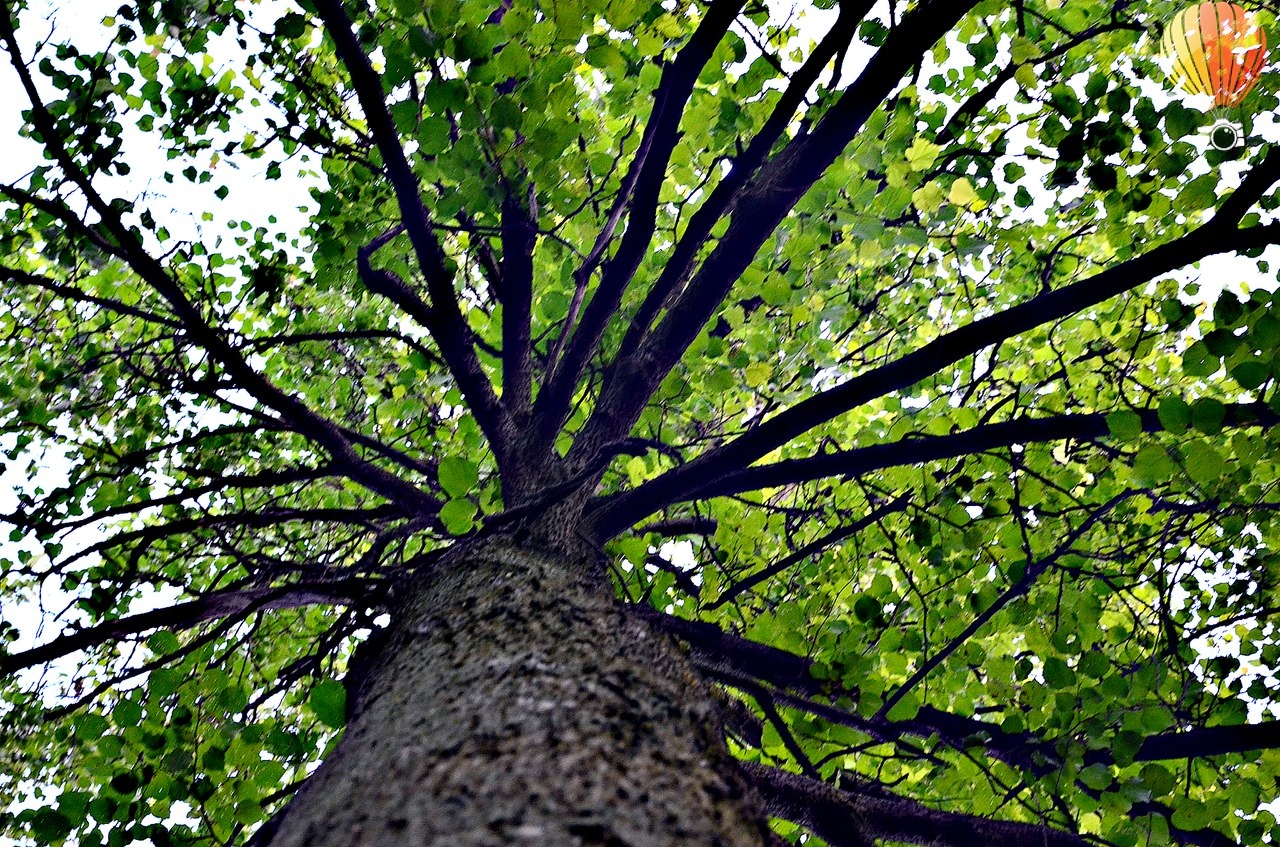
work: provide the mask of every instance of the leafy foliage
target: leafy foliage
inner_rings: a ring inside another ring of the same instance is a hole
[[[912,821],[934,821],[929,843],[1010,843],[1017,824],[1049,844],[1258,844],[1276,836],[1276,670],[1280,294],[1273,294],[1277,82],[1267,73],[1245,103],[1253,124],[1242,149],[1212,150],[1201,132],[1209,117],[1171,93],[1153,48],[1176,3],[1028,2],[815,3],[788,10],[753,2],[388,2],[182,0],[125,4],[89,36],[67,40],[13,3],[0,15],[0,37],[29,99],[23,131],[45,158],[0,190],[5,256],[0,265],[3,450],[18,486],[1,580],[10,653],[0,652],[0,792],[23,799],[2,818],[6,835],[34,844],[240,843],[319,761],[346,718],[342,675],[355,645],[379,626],[388,591],[452,544],[549,520],[607,549],[619,597],[659,614],[734,699],[733,748],[768,795],[851,808],[874,839],[925,843]],[[19,648],[15,614],[45,597],[59,634]],[[776,829],[790,841],[853,837],[781,810]],[[302,180],[315,203],[298,229],[272,191]],[[162,163],[152,186],[129,180],[144,161]],[[703,645],[689,621],[715,624],[726,636]],[[182,198],[201,205],[189,224],[170,208]]]

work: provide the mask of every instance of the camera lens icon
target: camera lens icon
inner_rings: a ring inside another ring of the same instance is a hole
[[[1217,150],[1225,151],[1234,149],[1243,145],[1243,137],[1240,127],[1230,121],[1223,119],[1213,124],[1208,133],[1211,145]]]

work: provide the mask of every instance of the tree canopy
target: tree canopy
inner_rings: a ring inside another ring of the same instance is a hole
[[[0,37],[39,166],[0,187],[0,443],[17,486],[0,578],[0,796],[0,834],[31,844],[243,844],[324,757],[347,719],[343,678],[356,646],[382,627],[395,590],[452,546],[501,534],[542,543],[552,525],[602,553],[619,600],[677,639],[717,691],[733,750],[789,843],[1223,845],[1274,842],[1280,727],[1275,720],[1280,519],[1280,303],[1269,245],[1280,242],[1277,77],[1269,71],[1232,117],[1245,123],[1243,146],[1217,151],[1202,133],[1214,117],[1173,90],[1159,54],[1161,27],[1183,4],[1092,0],[848,0],[789,6],[750,0],[298,0],[129,2],[71,40],[19,1],[0,9]],[[283,182],[308,186],[313,203],[304,222],[280,203]],[[34,608],[47,620],[36,637],[16,624]]]

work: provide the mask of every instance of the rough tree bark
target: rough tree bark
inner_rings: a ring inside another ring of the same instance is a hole
[[[301,845],[590,845],[628,847],[761,845],[771,843],[761,806],[725,748],[714,700],[671,641],[617,606],[591,555],[555,556],[492,539],[455,550],[401,595],[396,616],[357,679],[349,680],[350,718],[343,741],[294,798],[269,843],[274,847]]]

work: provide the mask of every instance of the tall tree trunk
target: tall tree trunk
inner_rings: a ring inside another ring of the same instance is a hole
[[[587,557],[548,556],[495,540],[455,552],[407,591],[384,642],[356,689],[345,738],[294,799],[270,842],[273,847],[301,845],[599,845],[603,847],[704,847],[769,843],[764,816],[723,744],[714,702],[672,643],[618,608]]]

